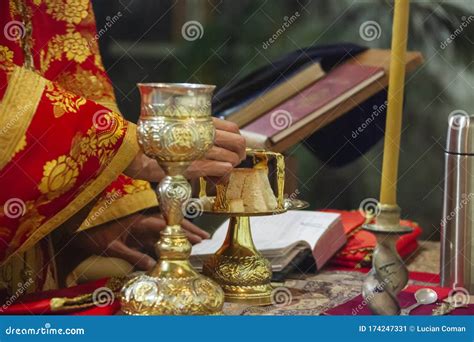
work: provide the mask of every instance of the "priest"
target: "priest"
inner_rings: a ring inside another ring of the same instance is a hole
[[[165,175],[157,163],[140,153],[136,140],[135,125],[122,117],[116,105],[113,90],[100,58],[96,37],[95,21],[89,0],[6,0],[0,2],[0,27],[3,33],[0,37],[0,290],[5,298],[28,284],[21,292],[33,292],[56,288],[67,269],[89,255],[95,254],[122,258],[139,269],[149,269],[155,261],[146,253],[157,239],[165,223],[159,214],[144,214],[142,210],[157,206],[156,196],[148,181],[157,182]],[[245,141],[234,124],[216,119],[214,123],[217,129],[215,145],[203,160],[194,162],[186,173],[189,178],[205,176],[217,179],[224,177],[245,157]],[[209,235],[186,220],[183,225],[191,242],[197,242]],[[70,251],[80,251],[72,256]]]

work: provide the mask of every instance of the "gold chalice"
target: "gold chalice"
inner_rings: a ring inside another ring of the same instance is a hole
[[[124,284],[120,296],[123,312],[132,315],[204,315],[221,313],[224,300],[223,291],[215,282],[195,271],[189,263],[188,258],[191,252],[191,246],[180,224],[184,215],[183,209],[191,195],[191,187],[183,174],[192,161],[203,157],[213,144],[215,132],[211,117],[211,98],[215,85],[181,84],[151,83],[138,85],[141,95],[141,112],[137,132],[139,144],[146,155],[157,160],[166,174],[158,187],[158,191],[160,206],[167,224],[166,228],[161,232],[161,238],[155,246],[159,259],[156,265],[150,272],[136,276]]]

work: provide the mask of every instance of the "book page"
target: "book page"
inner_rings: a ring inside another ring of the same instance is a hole
[[[287,213],[269,216],[250,217],[253,239],[258,250],[271,250],[284,248],[298,241],[306,241],[313,249],[320,237],[335,221],[339,219],[340,214],[314,211],[288,211]],[[228,225],[228,219],[218,229],[210,240],[205,240],[198,244],[193,246],[192,255],[214,254],[224,241]]]

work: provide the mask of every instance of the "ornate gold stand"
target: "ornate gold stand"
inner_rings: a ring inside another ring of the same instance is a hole
[[[272,270],[269,261],[262,256],[256,249],[253,242],[250,227],[250,220],[249,216],[234,217],[230,218],[229,226],[226,238],[222,246],[213,256],[206,260],[203,266],[203,273],[212,278],[223,288],[225,295],[225,300],[229,302],[241,302],[253,305],[267,305],[271,304],[271,296],[272,288],[271,283]]]
[[[275,210],[267,212],[229,212],[222,198],[207,197],[205,191],[206,183],[201,179],[200,197],[206,197],[211,204],[212,209],[202,211],[205,213],[215,215],[222,215],[230,217],[229,227],[224,243],[214,255],[203,263],[203,273],[217,282],[225,292],[225,300],[229,302],[242,303],[253,305],[268,305],[272,303],[272,288],[271,283],[272,271],[270,263],[256,248],[253,241],[250,224],[250,216],[265,216],[281,214],[289,210],[294,210],[306,208],[308,203],[298,200],[283,198],[284,180],[284,159],[281,154],[262,150],[247,150],[247,155],[253,158],[254,167],[267,167],[267,162],[270,157],[274,157],[277,162],[277,200],[278,206]],[[222,202],[215,206],[215,201]]]
[[[400,312],[400,306],[397,297],[398,293],[405,287],[408,281],[408,271],[404,263],[398,254],[395,244],[400,235],[408,233],[412,231],[411,227],[400,225],[400,208],[395,205],[389,205],[379,204],[380,212],[376,219],[376,224],[367,224],[363,228],[376,236],[377,244],[373,253],[372,268],[363,284],[362,291],[363,298],[367,303],[372,312],[378,315],[398,315]]]
[[[167,226],[161,233],[161,238],[155,247],[160,259],[150,272],[134,277],[123,286],[120,297],[123,312],[132,315],[201,315],[221,313],[224,299],[223,291],[215,282],[196,272],[191,266],[188,260],[192,247],[180,225],[184,215],[183,208],[190,198],[191,186],[183,175],[186,169],[193,160],[201,158],[212,145],[214,137],[214,128],[210,115],[210,99],[214,86],[186,84],[158,84],[139,84],[142,100],[142,108],[137,131],[140,145],[146,155],[156,159],[167,175],[160,183],[158,188],[160,204]]]

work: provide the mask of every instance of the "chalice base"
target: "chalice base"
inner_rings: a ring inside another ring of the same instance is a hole
[[[212,315],[221,314],[224,300],[222,289],[212,280],[196,272],[187,261],[179,260],[160,260],[152,271],[147,274],[141,274],[131,279],[123,286],[120,297],[123,313],[131,315]]]
[[[269,283],[264,285],[244,286],[231,286],[221,285],[225,293],[225,301],[227,302],[245,304],[255,306],[262,306],[271,305],[272,303],[271,297],[273,288]]]
[[[228,230],[227,235],[222,247],[212,256],[204,262],[203,269],[203,273],[211,278],[221,286],[225,295],[225,300],[229,302],[249,304],[250,305],[268,305],[272,303],[272,288],[271,283],[272,271],[270,262],[257,251],[254,245],[251,235],[249,217],[245,216],[231,217]]]

